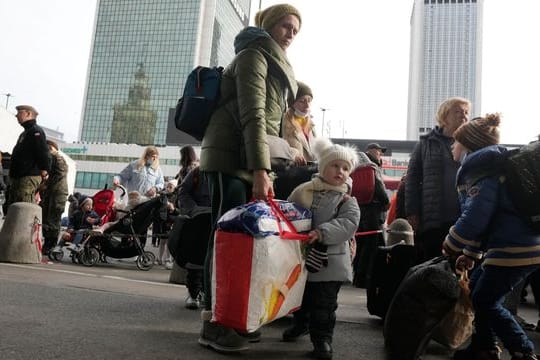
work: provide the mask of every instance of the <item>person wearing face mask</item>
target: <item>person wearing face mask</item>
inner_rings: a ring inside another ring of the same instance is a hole
[[[540,237],[517,211],[513,203],[512,194],[506,184],[504,170],[506,148],[499,145],[499,135],[500,115],[496,113],[477,118],[460,126],[454,133],[455,142],[452,146],[453,159],[462,163],[457,173],[456,184],[461,210],[461,215],[449,230],[443,245],[444,252],[454,258],[457,270],[472,270],[469,286],[475,315],[474,324],[475,330],[468,348],[456,351],[453,358],[457,360],[480,359],[501,359],[501,352],[498,339],[509,352],[512,360],[538,360],[533,344],[513,314],[505,305],[505,299],[511,296],[512,291],[540,266],[538,251],[540,247]]]
[[[312,162],[316,159],[311,149],[311,145],[316,136],[314,129],[314,124],[311,118],[310,106],[313,99],[313,94],[309,86],[302,82],[298,81],[298,89],[294,103],[287,111],[284,116],[281,130],[282,136],[289,144],[293,150],[295,157],[295,163],[299,165],[304,165],[308,162]]]
[[[158,149],[154,146],[147,146],[140,158],[129,163],[118,175],[113,178],[113,187],[121,184],[125,186],[128,193],[135,191],[148,198],[152,198],[165,188],[165,184],[164,177],[159,162],[159,154]],[[162,236],[163,221],[157,219],[153,221],[152,230],[152,244],[155,248],[159,245],[161,234]]]
[[[410,157],[405,184],[405,210],[407,219],[415,231],[415,245],[418,251],[418,258],[421,262],[435,257],[440,256],[442,243],[450,227],[459,216],[459,204],[455,187],[455,177],[460,164],[452,158],[451,147],[454,140],[453,133],[459,126],[468,121],[471,104],[469,100],[458,97],[453,97],[441,102],[436,115],[438,125],[427,134],[421,136]]]
[[[235,57],[223,72],[220,101],[212,116],[201,144],[200,165],[201,174],[205,176],[208,182],[212,212],[212,225],[214,229],[218,219],[228,210],[246,203],[251,199],[266,200],[274,195],[271,171],[270,136],[279,138],[281,119],[289,104],[294,102],[297,91],[297,82],[286,52],[301,28],[301,15],[294,6],[287,4],[277,4],[255,13],[255,26],[248,26],[239,32],[234,41]],[[214,239],[211,235],[204,267],[205,309],[201,315],[203,322],[198,344],[220,352],[235,352],[248,350],[247,342],[256,342],[260,340],[260,333],[239,334],[232,329],[212,321],[212,299],[211,286]],[[236,281],[234,276],[226,281]]]
[[[158,192],[164,189],[165,184],[163,174],[159,162],[159,154],[158,149],[154,146],[147,146],[140,158],[129,163],[118,175],[113,178],[113,185],[116,186],[121,184],[125,186],[128,193],[132,191],[136,191],[145,196],[151,198],[157,195]]]
[[[316,160],[311,148],[316,136],[310,110],[311,103],[313,96],[311,89],[304,82],[297,81],[298,89],[294,103],[288,108],[283,117],[281,127],[281,138],[270,137],[270,147],[272,167],[276,175],[274,182],[275,199],[286,199],[295,187],[310,180],[313,175],[317,172]]]

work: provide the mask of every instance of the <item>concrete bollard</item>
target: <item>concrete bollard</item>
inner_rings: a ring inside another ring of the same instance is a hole
[[[10,205],[0,233],[0,262],[23,263],[41,263],[41,258],[42,232],[41,228],[42,218],[42,210],[39,205],[31,203],[19,202]]]

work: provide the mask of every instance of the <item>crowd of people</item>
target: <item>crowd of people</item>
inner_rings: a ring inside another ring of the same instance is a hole
[[[114,188],[120,185],[127,190],[127,204],[120,201],[113,203],[111,208],[114,218],[109,218],[110,214],[99,214],[94,210],[93,196],[85,195],[78,192],[69,195],[67,178],[68,166],[55,141],[47,139],[45,133],[37,123],[38,111],[31,105],[21,105],[16,107],[17,112],[16,117],[19,123],[24,129],[11,153],[6,176],[2,167],[0,179],[0,190],[5,196],[5,201],[2,205],[4,216],[7,216],[10,205],[17,202],[33,203],[41,206],[43,242],[41,250],[44,259],[53,249],[59,253],[64,245],[69,244],[68,249],[77,253],[81,252],[83,239],[90,230],[104,231],[134,207],[163,193],[167,194],[168,201],[167,206],[168,218],[164,220],[155,220],[152,226],[152,245],[159,248],[157,262],[170,270],[173,260],[168,250],[166,238],[172,224],[171,218],[180,213],[180,205],[177,200],[178,180],[170,179],[166,184],[159,163],[159,152],[156,146],[147,146],[140,158],[130,162],[119,174],[113,177],[111,183]],[[197,158],[193,146],[185,146],[180,151],[181,157],[180,180],[185,177],[197,162]],[[62,218],[68,202],[69,206],[67,217]]]
[[[200,159],[191,145],[182,147],[179,173],[167,183],[160,168],[158,148],[148,145],[140,158],[129,163],[113,180],[113,184],[126,186],[130,199],[152,198],[162,191],[168,192],[167,220],[154,221],[152,245],[159,247],[159,263],[167,264],[173,261],[161,236],[169,232],[176,216],[196,217],[200,214],[211,214],[208,226],[213,234],[218,220],[227,211],[253,200],[267,201],[277,195],[311,210],[313,214],[312,230],[308,232],[308,276],[301,307],[293,314],[292,325],[283,332],[283,341],[295,341],[309,333],[315,359],[332,359],[334,352],[332,343],[339,290],[346,282],[363,289],[369,286],[375,253],[379,247],[404,243],[416,248],[417,264],[445,254],[459,271],[471,270],[471,298],[475,313],[474,332],[469,346],[454,353],[454,359],[500,359],[502,347],[506,348],[514,359],[537,360],[533,344],[505,302],[515,288],[535,274],[540,266],[540,258],[536,255],[540,239],[517,214],[504,183],[500,181],[501,159],[507,150],[499,144],[500,114],[492,114],[469,120],[470,100],[454,96],[441,103],[435,115],[437,126],[419,139],[410,157],[409,165],[396,194],[390,198],[382,180],[382,159],[387,149],[376,143],[369,144],[364,151],[317,137],[310,111],[314,91],[305,83],[297,80],[286,54],[302,27],[302,17],[298,9],[288,3],[271,6],[255,14],[255,25],[241,30],[234,40],[235,57],[224,71],[221,86],[221,98],[202,140]],[[58,145],[45,139],[45,135],[36,122],[37,111],[32,106],[17,106],[17,119],[25,129],[13,150],[7,203],[36,201],[36,193],[40,196],[44,223],[45,253],[54,245],[59,235],[61,213],[68,197],[65,181],[67,166],[58,153]],[[199,344],[220,352],[247,351],[249,343],[260,341],[261,331],[245,333],[213,321],[212,306],[213,237],[194,239],[205,247],[202,255],[186,260],[188,297],[185,306],[194,310],[203,307]],[[74,194],[69,197],[75,209],[70,216],[68,235],[77,243],[79,230],[100,224],[92,211],[92,199]],[[362,165],[375,169],[373,191],[369,201],[360,203],[352,193],[351,175]],[[384,236],[387,225],[392,231]]]
[[[314,347],[313,356],[322,359],[332,359],[332,336],[337,294],[342,283],[351,280],[354,272],[356,286],[365,287],[369,281],[370,259],[378,246],[385,245],[377,230],[382,230],[390,199],[386,195],[362,207],[356,216],[348,212],[356,232],[374,233],[370,238],[358,239],[354,267],[342,270],[343,277],[330,275],[337,264],[344,262],[328,255],[332,246],[343,246],[348,241],[339,234],[349,228],[342,223],[334,234],[325,231],[327,224],[340,220],[341,209],[334,220],[327,212],[336,208],[335,197],[347,195],[347,180],[357,163],[346,155],[347,149],[336,149],[329,163],[311,148],[315,140],[312,123],[306,115],[313,93],[306,84],[294,80],[293,72],[285,54],[301,27],[302,19],[298,9],[284,3],[259,11],[255,17],[255,26],[241,30],[235,41],[236,58],[225,71],[222,88],[223,99],[212,118],[202,143],[201,167],[209,182],[213,225],[225,211],[253,199],[265,200],[275,195],[270,175],[274,163],[273,154],[288,154],[268,147],[278,143],[273,137],[285,136],[292,150],[287,167],[301,166],[313,160],[318,161],[317,175],[293,190],[290,200],[305,201],[305,206],[314,210],[316,221],[310,234],[311,248],[325,266],[309,276],[301,309],[295,313],[293,324],[283,335],[283,340],[290,341],[309,333]],[[470,346],[454,355],[458,359],[498,359],[500,346],[506,347],[514,359],[536,359],[533,346],[510,312],[502,305],[510,290],[538,267],[539,258],[527,258],[527,264],[517,261],[495,261],[483,256],[490,246],[537,246],[540,238],[527,228],[521,219],[513,219],[522,231],[514,245],[501,234],[505,233],[488,224],[512,208],[492,190],[502,187],[490,173],[486,181],[493,183],[491,191],[477,185],[472,193],[458,194],[455,184],[470,158],[483,147],[498,144],[498,124],[492,116],[469,122],[470,100],[454,97],[442,102],[436,114],[437,126],[429,133],[421,137],[412,154],[409,166],[396,195],[393,216],[407,234],[414,230],[414,242],[419,263],[444,254],[457,256],[457,270],[474,268],[471,285],[474,310],[480,315],[475,324],[476,331]],[[218,351],[241,351],[261,334],[243,334],[212,321],[210,277],[212,270],[212,238],[210,240],[205,268],[206,309],[202,313],[203,323],[199,343]],[[490,212],[480,212],[484,228],[475,233],[467,225],[476,207],[471,204],[485,196],[490,203]],[[369,161],[379,166],[385,148],[376,143],[365,150]],[[523,257],[526,250],[521,249],[517,256],[513,250],[492,250],[500,252],[493,257]],[[465,150],[456,155],[459,141],[454,138],[455,133],[464,134]],[[497,277],[506,279],[496,286],[497,292],[489,292],[491,280]],[[314,205],[329,198],[334,199],[324,207]],[[472,244],[478,244],[475,252],[464,251]],[[303,192],[310,189],[307,203]],[[257,76],[267,74],[266,82]],[[487,121],[490,126],[475,126]]]

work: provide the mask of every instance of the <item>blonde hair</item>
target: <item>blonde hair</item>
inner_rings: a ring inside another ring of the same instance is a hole
[[[451,108],[456,105],[467,105],[470,110],[471,105],[470,101],[464,98],[460,97],[451,97],[442,102],[439,106],[436,115],[436,120],[439,126],[442,127],[447,126],[446,119]]]
[[[137,163],[137,166],[139,169],[145,166],[147,156],[148,157],[152,157],[150,156],[156,155],[157,157],[154,161],[151,167],[155,170],[159,168],[159,152],[156,146],[147,146],[144,151],[142,155],[139,159]]]

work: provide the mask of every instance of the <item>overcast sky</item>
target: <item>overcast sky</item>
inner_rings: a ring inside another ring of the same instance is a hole
[[[326,131],[331,130],[331,137],[370,138],[400,140],[406,138],[407,98],[410,22],[413,0],[387,0],[383,1],[349,0],[318,1],[313,0],[290,0],[303,14],[303,27],[288,52],[298,79],[310,84],[314,92],[313,114],[320,134],[323,116],[322,108],[328,109],[324,115]],[[22,103],[35,105],[40,112],[39,123],[64,132],[66,141],[76,141],[78,135],[95,13],[96,0],[0,0],[0,105],[5,106],[10,93],[8,110],[14,111],[14,106]],[[483,37],[482,112],[501,112],[503,116],[501,130],[503,143],[528,143],[540,133],[540,124],[537,107],[540,81],[540,48],[537,44],[540,24],[537,18],[540,8],[538,0],[485,0]],[[284,1],[262,0],[263,7]],[[259,1],[254,0],[254,8],[258,7]]]

